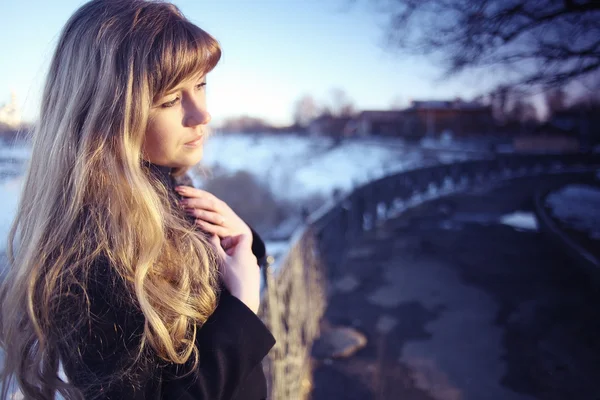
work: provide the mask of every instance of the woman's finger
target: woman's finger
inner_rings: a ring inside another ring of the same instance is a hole
[[[189,208],[197,208],[206,210],[211,211],[218,212],[222,211],[222,206],[220,201],[217,201],[203,197],[188,197],[179,201],[179,203],[182,207]]]
[[[195,225],[199,227],[206,232],[213,234],[215,234],[221,238],[229,236],[229,235],[228,231],[224,228],[223,227],[208,223],[207,222],[200,219],[196,219],[195,221]]]
[[[216,225],[223,226],[225,223],[225,218],[221,214],[196,208],[192,209],[186,209],[186,213],[194,217]]]
[[[219,201],[219,199],[211,193],[197,188],[186,186],[178,186],[174,188],[179,194],[186,197],[199,198],[205,198],[212,201]]]

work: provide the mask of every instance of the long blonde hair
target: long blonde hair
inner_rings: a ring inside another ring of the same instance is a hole
[[[9,388],[15,379],[26,398],[52,399],[57,391],[67,398],[81,398],[82,392],[60,379],[58,372],[59,358],[54,332],[64,332],[68,327],[57,327],[61,302],[74,285],[86,289],[86,278],[98,257],[104,257],[126,284],[134,304],[142,311],[146,321],[138,355],[150,347],[159,359],[178,364],[186,363],[193,356],[195,366],[198,361],[198,350],[195,345],[196,329],[215,311],[218,295],[218,260],[207,238],[196,231],[171,204],[167,188],[149,174],[145,167],[142,146],[152,103],[185,79],[211,71],[220,59],[220,47],[214,38],[187,20],[173,4],[135,0],[94,0],[83,5],[67,22],[61,34],[45,84],[39,118],[33,132],[31,157],[17,213],[8,240],[8,271],[1,288],[0,343],[5,353],[1,399],[7,398]],[[73,314],[71,327],[79,326],[89,316]],[[186,172],[178,169],[175,175]]]

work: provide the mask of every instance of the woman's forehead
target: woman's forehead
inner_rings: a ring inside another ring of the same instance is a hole
[[[205,79],[206,75],[205,73],[201,71],[202,72],[196,73],[198,74],[191,75],[176,83],[173,87],[166,90],[166,94],[178,91],[186,86],[193,84],[195,84]]]

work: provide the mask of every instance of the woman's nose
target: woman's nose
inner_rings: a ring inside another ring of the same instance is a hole
[[[211,116],[207,109],[205,105],[193,104],[187,109],[186,121],[186,125],[189,126],[205,125],[209,123],[211,119]]]

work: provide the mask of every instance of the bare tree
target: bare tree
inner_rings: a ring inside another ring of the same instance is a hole
[[[370,0],[382,7],[389,19],[386,32],[389,46],[421,55],[439,56],[450,76],[470,69],[500,66],[511,75],[505,83],[531,86],[536,85],[548,87],[563,86],[573,80],[600,70],[600,1],[596,0]]]
[[[521,124],[535,123],[539,122],[536,108],[528,99],[522,98],[518,98],[514,103],[509,111],[507,116],[509,121]]]
[[[548,90],[545,94],[545,100],[547,111],[547,115],[550,116],[557,112],[565,109],[567,105],[567,98],[566,93],[564,89],[559,87],[554,89]]]
[[[491,105],[494,118],[502,124],[527,124],[539,122],[539,117],[536,108],[532,102],[531,96],[528,95],[526,91],[521,88],[507,85],[500,85],[486,96],[488,98],[481,98],[481,103],[487,103]]]
[[[226,133],[262,133],[272,131],[272,126],[265,121],[259,118],[248,116],[241,116],[237,117],[231,117],[224,120],[219,128],[221,132]]]
[[[495,119],[501,122],[507,122],[510,118],[509,119],[510,110],[516,98],[520,97],[520,94],[515,94],[515,89],[505,85],[500,85],[494,90],[490,92],[489,97],[489,102],[492,108],[493,115]]]
[[[352,100],[348,96],[344,90],[338,88],[334,88],[331,92],[333,108],[332,106],[332,114],[337,117],[349,117],[353,115],[355,110]]]
[[[299,99],[296,102],[294,106],[294,113],[293,115],[294,123],[300,126],[305,127],[315,118],[320,114],[320,110],[316,102],[312,96],[308,95],[304,95]]]

